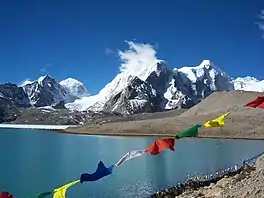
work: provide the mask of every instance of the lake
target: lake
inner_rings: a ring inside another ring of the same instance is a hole
[[[114,164],[127,152],[131,150],[145,149],[149,145],[158,138],[126,137],[93,136],[81,135],[61,134],[43,130],[9,129],[0,129],[0,138],[1,142],[0,147],[0,191],[7,190],[14,194],[16,198],[24,198],[31,197],[45,191],[49,191],[79,178],[80,174],[85,172],[90,173],[94,172],[99,161],[102,160],[106,166]],[[183,182],[187,179],[187,174],[204,173],[208,173],[234,165],[263,151],[264,147],[263,141],[253,140],[231,140],[209,139],[185,139],[176,140],[174,152],[167,150],[154,157],[149,154],[131,160],[124,163],[121,167],[114,169],[113,174],[95,182],[87,182],[70,187],[67,192],[68,198],[78,198],[91,197],[97,198],[106,197],[111,198],[128,197],[146,197],[160,189],[172,186],[179,182]]]

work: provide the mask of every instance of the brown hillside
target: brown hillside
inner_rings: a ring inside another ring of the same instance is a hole
[[[178,117],[180,117],[201,116],[211,114],[219,114],[224,113],[228,111],[237,111],[237,110],[242,108],[244,105],[253,100],[258,96],[263,95],[262,93],[257,92],[235,91],[223,91],[221,92],[217,92],[213,93],[201,102],[185,112]],[[243,111],[245,110],[244,108]]]
[[[218,127],[208,128],[202,127],[199,131],[199,136],[202,137],[251,138],[264,139],[264,124],[263,120],[264,116],[264,109],[256,108],[242,107],[247,103],[253,100],[262,93],[238,91],[231,91],[229,92],[219,92],[211,94],[210,96],[203,101],[179,116],[160,117],[155,119],[138,120],[108,123],[86,125],[79,129],[70,129],[66,132],[78,133],[95,134],[122,135],[162,135],[160,136],[169,135],[174,135],[191,126],[198,123],[202,124],[209,120],[215,119],[222,114],[228,111],[232,113],[225,118],[225,127],[221,129]]]

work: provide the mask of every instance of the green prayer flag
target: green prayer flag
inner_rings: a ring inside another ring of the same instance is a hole
[[[185,137],[197,137],[198,135],[198,129],[203,125],[199,124],[197,124],[191,127],[176,135],[175,138],[177,139]]]
[[[35,198],[41,198],[48,197],[46,196],[53,194],[50,192],[45,192],[40,194]]]

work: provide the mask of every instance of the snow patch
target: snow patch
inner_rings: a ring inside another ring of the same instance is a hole
[[[66,129],[70,127],[79,127],[76,125],[36,125],[20,124],[0,124],[0,128],[9,128],[26,129]]]
[[[82,111],[87,110],[87,108],[93,105],[97,102],[98,102],[99,98],[98,95],[93,95],[95,96],[84,97],[80,99],[76,99],[73,103],[66,103],[65,106],[67,109],[72,110]]]
[[[68,78],[64,80],[63,80],[59,83],[68,93],[69,95],[74,96],[78,98],[86,97],[90,95],[87,90],[83,83],[73,78]]]
[[[45,106],[43,107],[39,107],[36,109],[40,109],[49,110],[56,111],[56,109],[55,109],[51,106]]]
[[[28,84],[31,84],[35,81],[31,81],[27,79],[28,80],[23,81],[19,86],[20,87],[22,87]]]
[[[143,100],[137,99],[132,99],[128,101],[130,102],[129,103],[132,109],[143,108],[145,105],[146,104],[148,103],[148,100],[145,100],[141,99]]]
[[[234,80],[233,81],[235,89],[236,90],[251,91],[260,92],[264,92],[264,80],[257,80],[257,79],[253,77],[248,76],[246,77],[239,77]]]
[[[37,81],[39,85],[40,84],[42,87],[43,85],[42,84],[43,80],[48,76],[46,75],[44,76],[40,76]]]
[[[203,60],[200,65],[192,67],[188,66],[183,67],[177,70],[180,72],[184,73],[191,81],[193,83],[197,82],[198,80],[202,80],[206,74],[206,72],[208,73],[210,78],[213,80],[214,80],[216,75],[220,73],[224,75],[225,75],[219,68],[215,67],[212,61],[208,60]]]

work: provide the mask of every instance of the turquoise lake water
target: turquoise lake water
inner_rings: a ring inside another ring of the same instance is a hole
[[[149,145],[158,138],[126,137],[91,136],[81,135],[61,134],[48,131],[43,131],[19,129],[0,129],[0,191],[7,190],[13,193],[16,198],[29,198],[39,193],[52,190],[74,180],[79,179],[80,174],[85,172],[90,173],[94,172],[99,161],[102,160],[106,166],[114,164],[127,152],[131,150],[145,149]],[[68,198],[95,198],[106,197],[111,198],[128,197],[146,197],[158,190],[175,185],[179,182],[183,182],[187,179],[187,174],[204,173],[208,173],[234,165],[263,151],[264,151],[264,141],[244,140],[190,139],[184,139],[176,140],[175,147],[175,152],[167,150],[156,156],[146,155],[130,160],[118,168],[114,169],[113,174],[95,182],[78,184],[69,188],[67,192]]]

